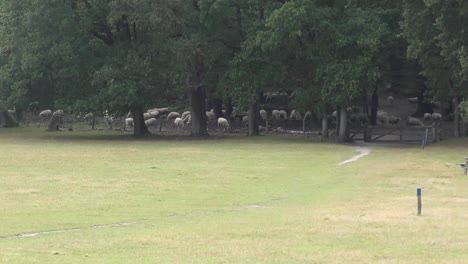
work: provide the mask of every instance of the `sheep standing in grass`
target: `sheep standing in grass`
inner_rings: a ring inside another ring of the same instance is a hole
[[[94,117],[94,114],[90,112],[90,113],[85,114],[83,118],[84,121],[87,122],[91,121]]]
[[[378,120],[382,123],[381,124],[389,125],[393,125],[398,124],[401,120],[401,118],[399,117],[394,116],[390,115],[387,113],[381,110],[380,109],[377,113]]]
[[[60,109],[59,109],[52,114],[55,115],[64,116],[64,110]]]
[[[159,112],[160,115],[164,115],[170,112],[169,109],[170,108],[155,108],[147,110],[147,113],[154,112],[156,111]]]
[[[182,113],[181,117],[183,120],[187,117],[185,116],[191,115],[191,112],[190,111],[186,111]]]
[[[218,128],[223,128],[224,132],[227,132],[230,126],[229,127],[229,123],[227,119],[223,118],[218,118],[217,124],[218,122]]]
[[[389,115],[384,111],[383,110],[379,110],[377,113],[377,119],[383,124],[387,124],[387,120],[388,119],[385,117]]]
[[[407,125],[412,126],[424,126],[424,125],[418,118],[412,117],[408,117],[407,121]]]
[[[300,112],[296,111],[297,110],[292,110],[292,111],[289,118],[291,120],[302,120],[302,116],[301,116]]]
[[[442,121],[442,115],[439,113],[433,113],[431,117],[432,120],[436,122],[438,122]]]
[[[108,126],[110,130],[111,129],[112,131],[114,119],[114,115],[112,114],[108,114],[110,113],[106,110],[104,113],[104,120]]]
[[[189,114],[184,117],[183,118],[184,123],[188,124],[187,125],[191,124],[191,114]]]
[[[249,120],[249,116],[243,116],[242,119],[242,124],[246,126],[248,125]]]
[[[268,117],[267,115],[267,111],[262,109],[259,113],[260,113],[260,116],[261,120],[265,121]]]
[[[157,119],[153,118],[149,118],[151,119],[145,120],[145,124],[148,128],[153,126],[157,126],[158,124],[158,123]]]
[[[394,97],[392,96],[388,96],[387,99],[387,103],[391,105],[392,105],[394,101]]]
[[[150,119],[151,117],[156,118],[160,117],[160,112],[156,110],[152,110],[154,111],[146,112],[150,114]]]
[[[47,119],[48,119],[52,116],[53,112],[49,109],[45,110],[39,113],[39,117],[44,120]]]
[[[387,119],[388,124],[394,125],[398,124],[401,120],[401,118],[400,117],[392,116],[388,116]]]
[[[208,112],[206,112],[207,121],[210,122],[214,122],[215,120],[215,114],[213,109],[212,109]]]
[[[145,113],[143,114],[144,120],[148,120],[154,117],[153,116],[151,113]]]
[[[428,113],[425,113],[423,118],[424,118],[425,121],[429,121],[432,117],[432,114]]]
[[[280,111],[278,110],[273,110],[272,112],[272,116],[274,120],[280,120],[281,118]]]
[[[181,116],[179,113],[175,112],[170,112],[167,116],[167,121],[171,120],[172,119],[180,118]]]
[[[134,119],[132,118],[126,118],[125,121],[125,126],[126,130],[128,128],[133,128],[134,124]]]
[[[281,110],[279,111],[280,119],[282,120],[286,120],[288,119],[287,112],[285,110]]]
[[[177,128],[177,131],[181,131],[184,127],[185,126],[184,123],[183,119],[179,117],[178,117],[174,120],[174,124]]]

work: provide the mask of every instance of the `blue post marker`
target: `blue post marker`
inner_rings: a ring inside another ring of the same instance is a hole
[[[422,215],[421,214],[422,208],[422,203],[421,199],[422,193],[421,188],[417,188],[417,192],[418,206],[418,216]]]

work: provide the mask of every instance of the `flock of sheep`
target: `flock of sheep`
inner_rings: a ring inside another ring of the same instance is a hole
[[[177,131],[181,131],[186,126],[191,124],[191,111],[186,111],[181,114],[178,112],[173,112],[169,111],[169,108],[155,108],[153,109],[149,109],[144,115],[145,124],[148,128],[158,126],[156,125],[161,125],[163,120],[166,122],[172,122],[177,129]],[[228,119],[224,117],[220,117],[216,118],[215,111],[212,109],[206,112],[206,117],[208,122],[217,124],[218,128],[226,132],[230,130],[230,123]],[[292,120],[302,120],[302,116],[297,110],[292,110],[292,111],[288,118],[286,110],[273,110],[271,116],[275,120],[279,121]],[[239,119],[243,125],[247,125],[249,120],[248,114],[240,112],[235,108],[234,108],[230,118],[235,119]],[[134,120],[129,112],[125,121],[126,128],[132,128],[134,124]],[[264,122],[268,117],[268,112],[263,109],[259,111],[260,119]],[[224,109],[222,112],[225,117],[226,111]]]
[[[145,124],[148,128],[158,126],[162,126],[163,122],[167,122],[175,127],[178,131],[182,131],[185,127],[190,125],[192,119],[190,110],[182,113],[171,111],[167,108],[154,108],[146,111],[143,116]],[[247,126],[249,119],[247,113],[238,111],[235,107],[230,117],[225,116],[227,111],[223,110],[223,117],[217,118],[213,109],[206,112],[207,122],[217,124],[218,128],[225,132],[229,131],[231,123],[230,120],[239,120],[243,126]],[[312,116],[312,112],[308,112],[303,115],[297,110],[292,110],[288,116],[287,110],[272,110],[270,116],[266,109],[259,110],[260,121],[267,121],[271,115],[271,119],[275,121],[298,120],[307,120]],[[402,118],[390,114],[380,109],[377,113],[377,120],[380,125],[396,125],[400,123]],[[369,123],[369,117],[363,113],[359,113],[359,108],[352,107],[347,109],[350,114],[350,122],[365,123]],[[47,120],[51,120],[52,117],[57,116],[61,122],[64,112],[63,110],[58,110],[54,112],[48,109],[39,113],[39,117],[42,121]],[[429,121],[440,122],[443,116],[439,113],[425,113],[423,121]],[[424,123],[419,119],[411,116],[407,118],[406,123],[409,126],[424,126]],[[111,130],[115,117],[106,110],[103,114],[104,120],[108,125]],[[124,121],[125,129],[132,129],[134,125],[134,120],[131,113],[128,113]],[[78,120],[89,121],[94,119],[94,113],[80,114],[77,117]],[[394,101],[394,96],[387,96],[387,103],[391,106]],[[408,102],[413,104],[418,102],[418,97],[408,98]],[[331,116],[332,123],[336,118],[338,112],[334,111]]]
[[[379,110],[377,114],[378,119],[381,124],[389,125],[390,124],[398,124],[402,119],[398,117],[390,115],[384,111]],[[424,113],[423,120],[427,122],[431,121],[436,122],[442,122],[442,114],[438,113]],[[407,126],[424,126],[424,123],[420,119],[415,117],[409,116],[406,121]],[[407,99],[410,104],[417,104],[419,100],[418,97],[412,97]],[[394,96],[387,96],[387,103],[392,106],[394,101]],[[431,101],[430,104],[436,107],[436,108],[440,108],[440,102]]]

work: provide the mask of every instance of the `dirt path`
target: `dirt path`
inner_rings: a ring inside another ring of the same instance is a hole
[[[355,151],[360,153],[347,160],[341,162],[336,165],[341,166],[342,166],[352,162],[354,162],[370,154],[371,150],[365,147],[357,146],[359,147],[355,147]]]
[[[77,232],[95,229],[110,228],[115,228],[132,226],[145,223],[146,222],[152,222],[175,217],[190,217],[200,215],[204,215],[210,213],[231,212],[243,210],[252,210],[270,208],[270,207],[266,205],[276,201],[284,200],[284,197],[277,197],[269,200],[262,201],[255,203],[251,204],[247,204],[234,207],[227,209],[194,211],[186,214],[173,214],[165,216],[158,218],[141,220],[130,222],[119,222],[108,224],[101,224],[84,227],[73,228],[52,230],[33,232],[27,233],[23,233],[12,235],[0,236],[0,240],[27,238],[45,235],[64,233]]]

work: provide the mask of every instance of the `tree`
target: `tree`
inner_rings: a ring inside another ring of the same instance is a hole
[[[466,90],[468,78],[466,62],[467,54],[465,48],[465,44],[468,39],[468,35],[464,28],[464,26],[468,18],[468,4],[463,1],[426,1],[419,0],[415,1],[405,1],[402,26],[404,37],[409,42],[408,51],[409,58],[417,59],[422,68],[421,74],[427,79],[426,84],[431,90],[432,94],[441,99],[445,99],[452,98],[453,110],[455,118],[454,127],[454,135],[459,137],[459,115],[458,111],[459,99],[466,94]]]
[[[303,95],[319,96],[315,101],[312,97],[309,102],[317,102],[317,107],[324,112],[328,111],[330,105],[342,106],[343,124],[339,139],[343,141],[347,141],[346,116],[346,107],[355,104],[362,96],[361,85],[372,86],[376,84],[379,78],[381,62],[379,56],[384,47],[385,40],[390,33],[387,26],[382,20],[378,11],[371,8],[364,8],[356,3],[348,3],[344,1],[309,1],[293,0],[284,3],[269,14],[266,19],[265,28],[257,31],[256,35],[246,44],[242,55],[237,58],[245,63],[238,63],[238,77],[234,80],[241,80],[244,84],[242,91],[254,91],[258,84],[270,84],[281,86],[293,85]],[[248,76],[253,76],[253,80],[248,84]]]
[[[99,111],[108,110],[115,113],[125,113],[132,110],[135,120],[135,135],[144,135],[147,131],[143,118],[143,110],[150,105],[158,96],[162,96],[165,91],[162,87],[168,83],[172,63],[171,48],[168,42],[172,30],[169,23],[173,20],[166,19],[168,7],[166,1],[136,1],[127,0],[111,1],[46,0],[26,2],[6,1],[2,2],[5,11],[1,17],[2,25],[1,29],[6,37],[0,44],[7,55],[2,61],[0,80],[2,87],[11,86],[10,98],[17,102],[37,99],[44,107],[66,107],[66,110],[86,110]],[[36,98],[34,94],[47,94],[48,98]],[[25,16],[15,16],[23,12]]]

